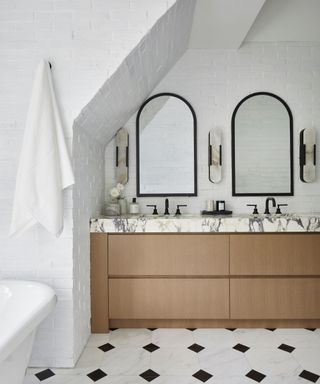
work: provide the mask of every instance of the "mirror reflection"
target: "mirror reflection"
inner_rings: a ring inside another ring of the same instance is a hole
[[[293,195],[292,160],[292,116],[289,108],[285,102],[277,96],[269,93],[257,93],[248,96],[238,104],[233,114],[232,121],[232,151],[233,195]]]
[[[190,104],[180,96],[167,93],[153,96],[144,103],[140,109],[137,116],[137,196],[155,196],[196,195],[196,119],[195,114]]]

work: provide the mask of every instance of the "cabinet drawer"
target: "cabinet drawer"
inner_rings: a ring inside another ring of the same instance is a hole
[[[166,235],[156,234],[126,235],[109,235],[109,275],[114,276],[151,276],[156,275],[160,276],[167,275],[227,275],[229,272],[229,235],[199,235],[188,234]]]
[[[229,283],[228,279],[177,279],[173,278],[165,279],[154,278],[148,279],[147,278],[129,279],[115,278],[117,279],[109,279],[109,317],[112,319],[219,319],[225,319],[229,318]]]
[[[231,318],[234,319],[320,319],[320,278],[253,278],[247,279],[243,278],[241,279],[231,279],[230,284],[230,296]]]
[[[258,234],[250,235],[230,235],[230,271],[231,275],[320,275],[320,234]]]

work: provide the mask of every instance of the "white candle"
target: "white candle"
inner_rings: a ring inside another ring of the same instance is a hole
[[[208,211],[212,212],[214,209],[214,201],[212,200],[207,200],[206,203],[206,211]]]

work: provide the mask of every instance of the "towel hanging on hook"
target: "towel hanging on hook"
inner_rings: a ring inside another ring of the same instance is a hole
[[[58,236],[62,233],[64,216],[63,205],[63,190],[74,183],[74,178],[57,103],[53,87],[51,72],[48,63],[42,59],[37,70],[30,102],[20,160],[17,177],[10,234],[20,234],[38,222],[54,235]]]

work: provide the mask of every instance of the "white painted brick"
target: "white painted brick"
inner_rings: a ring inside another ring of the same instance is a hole
[[[65,228],[60,240],[55,239],[38,225],[18,239],[7,239],[7,233],[9,228],[15,179],[34,73],[39,60],[43,57],[52,61],[55,86],[65,128],[65,133],[71,145],[73,120],[136,44],[147,31],[148,25],[137,25],[137,21],[129,22],[130,14],[136,12],[126,0],[0,0],[0,55],[1,67],[0,94],[0,242],[1,246],[0,263],[0,277],[7,277],[39,280],[53,286],[58,292],[59,302],[56,310],[38,330],[31,361],[32,366],[73,366],[79,356],[90,332],[90,286],[88,274],[89,268],[89,218],[100,211],[104,194],[104,148],[98,142],[93,142],[84,134],[74,155],[81,167],[77,175],[77,185],[65,193]],[[144,1],[140,11],[145,15],[156,3]],[[154,21],[162,14],[153,13]]]
[[[246,44],[238,51],[220,51],[188,50],[176,65],[160,83],[153,93],[168,92],[178,93],[186,98],[194,108],[198,119],[198,197],[178,197],[170,198],[172,208],[177,203],[187,203],[188,207],[183,211],[189,213],[197,213],[204,208],[205,199],[226,200],[228,207],[238,213],[249,212],[246,203],[258,203],[261,212],[263,210],[265,197],[231,197],[231,117],[234,107],[243,97],[252,92],[266,90],[280,95],[289,105],[292,111],[294,120],[294,167],[295,195],[291,197],[276,198],[281,202],[288,202],[288,212],[307,212],[318,211],[319,201],[320,169],[317,167],[317,181],[310,184],[303,183],[299,180],[298,151],[298,136],[301,129],[311,126],[315,127],[320,135],[320,89],[319,85],[320,71],[319,62],[320,48],[318,44],[298,44],[292,43],[266,44]],[[207,140],[208,130],[218,125],[224,132],[224,154],[223,179],[220,184],[212,184],[208,181],[207,160]],[[106,149],[105,157],[106,171],[106,201],[108,191],[115,182],[114,175],[114,142],[110,142]],[[130,159],[129,182],[126,186],[125,191],[129,201],[136,194],[135,171],[135,145],[130,144]],[[164,209],[164,198],[139,198],[141,211],[148,212],[145,204],[158,204],[160,213]],[[130,143],[135,143],[135,114],[125,125],[130,135]],[[303,62],[305,54],[308,58],[308,65],[304,67]]]

